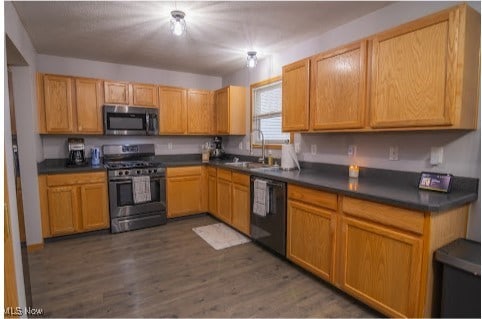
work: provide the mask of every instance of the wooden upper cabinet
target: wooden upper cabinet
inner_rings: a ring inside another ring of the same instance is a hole
[[[186,89],[169,87],[159,87],[159,130],[160,134],[185,134],[187,131],[187,93]]]
[[[438,126],[452,128],[475,128],[478,104],[478,81],[480,37],[480,15],[466,5],[462,5],[409,23],[377,35],[373,39],[371,82],[371,124],[372,128],[415,127],[423,127]]]
[[[103,102],[102,85],[102,81],[97,79],[75,78],[75,93],[77,124],[77,130],[79,133],[90,134],[102,134],[103,130],[102,117],[102,106]]]
[[[72,78],[70,77],[51,75],[44,75],[42,80],[43,84],[43,95],[44,99],[41,105],[43,108],[45,124],[44,123],[46,133],[70,133],[74,131],[73,106],[72,92],[73,88]]]
[[[129,86],[128,82],[124,82],[116,81],[117,82],[109,81],[104,81],[104,88],[105,100],[104,100],[106,104],[129,104],[130,100],[129,99]]]
[[[310,81],[310,59],[305,59],[300,61],[284,66],[282,70],[282,131],[305,131],[309,129],[309,117]]]
[[[131,98],[132,96],[132,101],[130,104],[138,106],[153,107],[157,108],[159,104],[158,101],[159,96],[158,95],[158,88],[156,85],[146,84],[140,84],[134,83],[129,85],[130,93]]]
[[[365,105],[366,97],[367,41],[357,42],[357,43],[317,55],[311,58],[310,120],[311,120],[310,126],[311,130],[330,129],[361,128],[364,126]]]
[[[215,133],[213,93],[211,91],[201,90],[195,90],[189,89],[187,92],[187,134],[210,134]]]
[[[229,86],[215,92],[216,127],[217,133],[221,134],[238,135],[242,135],[246,134],[246,88],[237,86]]]

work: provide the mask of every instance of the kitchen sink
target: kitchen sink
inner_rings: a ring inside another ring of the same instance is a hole
[[[244,161],[246,162],[233,162],[225,163],[225,165],[235,167],[246,168],[252,170],[275,170],[279,169],[279,166],[269,166],[269,165],[256,162],[250,162]]]

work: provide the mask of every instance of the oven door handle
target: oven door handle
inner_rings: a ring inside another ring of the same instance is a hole
[[[132,179],[114,179],[109,181],[117,184],[127,184],[132,183]]]

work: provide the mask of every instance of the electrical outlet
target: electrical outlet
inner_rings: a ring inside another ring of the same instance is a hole
[[[311,144],[311,153],[312,155],[316,155],[317,151],[317,145],[315,144]]]
[[[295,143],[294,145],[295,153],[300,153],[300,143]]]
[[[243,148],[243,144],[244,143],[240,142],[238,148],[239,146],[239,150],[242,150]]]
[[[431,165],[435,166],[443,163],[443,147],[431,147],[431,151],[430,162]]]
[[[167,146],[168,146],[168,150],[172,150],[173,149],[173,145],[172,142],[169,142]]]
[[[389,151],[389,160],[392,161],[397,161],[399,158],[399,150],[398,146],[390,146]]]
[[[348,152],[347,152],[349,157],[354,157],[356,156],[357,146],[355,145],[349,145],[348,148]]]

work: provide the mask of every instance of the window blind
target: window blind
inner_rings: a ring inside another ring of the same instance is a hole
[[[253,130],[260,130],[264,133],[265,144],[281,144],[290,139],[290,134],[281,132],[281,118],[282,104],[281,95],[282,91],[281,86],[281,80],[261,87],[254,88],[252,93],[253,99],[253,109],[252,126]],[[254,134],[254,144],[260,144],[261,140],[259,134]]]

